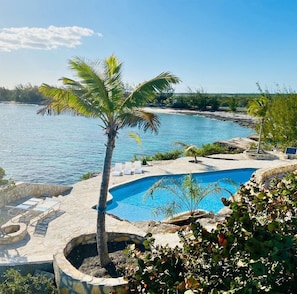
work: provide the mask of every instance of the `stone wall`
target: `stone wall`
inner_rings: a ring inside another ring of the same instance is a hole
[[[70,253],[72,249],[79,245],[92,243],[96,242],[96,233],[91,234],[87,234],[74,237],[69,240],[64,249],[60,248],[54,255],[53,264],[56,282],[59,292],[65,294],[84,294],[95,293],[99,294],[118,293],[126,293],[124,290],[127,282],[124,277],[112,278],[99,278],[84,274],[74,267],[67,259],[68,254]],[[144,237],[128,233],[108,232],[108,241],[112,242],[131,241],[137,244],[142,244],[144,240]]]
[[[295,162],[294,164],[290,164],[284,165],[278,167],[268,168],[263,168],[255,172],[255,176],[256,182],[260,184],[264,184],[266,182],[270,179],[278,175],[290,173],[296,170],[297,170],[297,165]]]
[[[53,196],[57,196],[63,194],[67,191],[71,189],[73,187],[68,186],[54,185],[43,184],[31,183],[24,183],[20,182],[22,183],[17,183],[14,187],[10,187],[6,188],[0,190],[0,208],[3,207],[9,203],[28,196],[36,197],[38,198],[47,195]]]

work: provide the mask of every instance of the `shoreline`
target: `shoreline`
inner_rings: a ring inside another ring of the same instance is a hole
[[[192,110],[178,109],[172,108],[152,107],[143,107],[144,110],[150,112],[158,113],[175,114],[193,115],[197,115],[213,119],[224,121],[230,121],[238,124],[242,126],[254,129],[256,123],[256,119],[250,115],[238,112],[231,112],[219,110],[220,111],[204,111]]]

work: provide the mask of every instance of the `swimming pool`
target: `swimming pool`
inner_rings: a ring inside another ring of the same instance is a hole
[[[154,198],[148,197],[144,200],[144,196],[148,189],[157,181],[164,177],[176,179],[183,178],[184,174],[180,174],[178,175],[171,175],[149,176],[112,188],[109,191],[113,198],[107,205],[107,212],[109,213],[130,221],[135,221],[154,220],[156,221],[164,219],[164,216],[156,216],[152,214],[153,207],[161,206],[173,200],[172,195],[167,191],[156,191],[154,194]],[[239,185],[248,181],[253,173],[257,169],[247,168],[242,169],[236,169],[192,174],[196,181],[204,187],[211,183],[220,182],[220,186],[225,189],[234,193],[238,189],[234,185],[225,181],[221,181],[223,179],[231,179]],[[226,191],[223,191],[218,194],[210,194],[201,201],[199,205],[199,209],[210,211],[217,212],[224,207],[221,201],[222,197],[230,198],[230,194]]]

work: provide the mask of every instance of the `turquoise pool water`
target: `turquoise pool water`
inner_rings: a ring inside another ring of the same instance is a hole
[[[184,175],[180,173],[179,175],[151,176],[136,180],[110,189],[109,191],[113,197],[113,200],[107,205],[107,212],[115,215],[121,218],[131,221],[156,220],[160,220],[164,219],[164,216],[154,216],[152,213],[153,208],[164,205],[173,199],[172,195],[166,190],[162,190],[154,192],[154,198],[148,197],[144,200],[144,196],[148,189],[157,181],[164,177],[169,178],[181,179]],[[203,186],[220,181],[220,186],[225,189],[234,193],[238,188],[240,184],[243,184],[248,181],[253,173],[257,169],[247,168],[245,169],[237,169],[193,174],[193,177]],[[199,208],[208,211],[212,211],[216,213],[224,207],[221,201],[221,197],[230,197],[230,195],[227,191],[223,191],[218,194],[210,194],[200,202]],[[230,179],[239,185],[235,186],[229,182],[222,179]],[[183,211],[187,211],[185,207]]]

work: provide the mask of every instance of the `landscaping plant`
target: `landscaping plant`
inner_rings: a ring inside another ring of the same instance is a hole
[[[58,293],[58,290],[50,279],[42,275],[36,275],[32,276],[32,274],[22,275],[17,271],[13,269],[9,269],[1,276],[0,291],[1,294],[33,294],[37,293],[48,294],[54,294]]]
[[[99,123],[102,127],[107,139],[102,174],[102,178],[97,208],[98,213],[97,220],[97,233],[98,263],[104,267],[112,261],[109,257],[107,243],[107,236],[105,226],[105,216],[109,182],[111,170],[112,157],[115,146],[116,140],[120,130],[126,127],[138,127],[143,130],[157,132],[160,124],[158,116],[143,109],[146,105],[162,91],[171,85],[179,82],[179,78],[167,72],[162,73],[151,79],[140,84],[128,93],[125,88],[122,78],[122,65],[114,54],[99,64],[102,67],[98,69],[98,63],[88,63],[81,58],[73,58],[69,63],[71,68],[77,76],[76,80],[65,77],[61,78],[64,87],[56,87],[44,84],[39,88],[40,92],[48,98],[48,104],[38,112],[44,114],[59,114],[64,112],[98,119]]]
[[[293,173],[282,179],[274,179],[268,187],[257,184],[253,177],[247,184],[242,185],[236,196],[237,201],[222,199],[223,203],[231,209],[230,215],[211,232],[207,231],[197,222],[191,224],[187,230],[183,230],[179,233],[182,243],[182,248],[171,248],[167,246],[155,246],[153,240],[149,237],[147,244],[151,250],[146,254],[135,254],[134,257],[138,259],[138,267],[130,271],[127,276],[131,293],[184,293],[187,289],[197,293],[297,293],[297,245],[296,241],[297,229],[297,175]],[[177,265],[175,273],[172,268],[173,262]],[[160,290],[156,292],[157,286]]]

